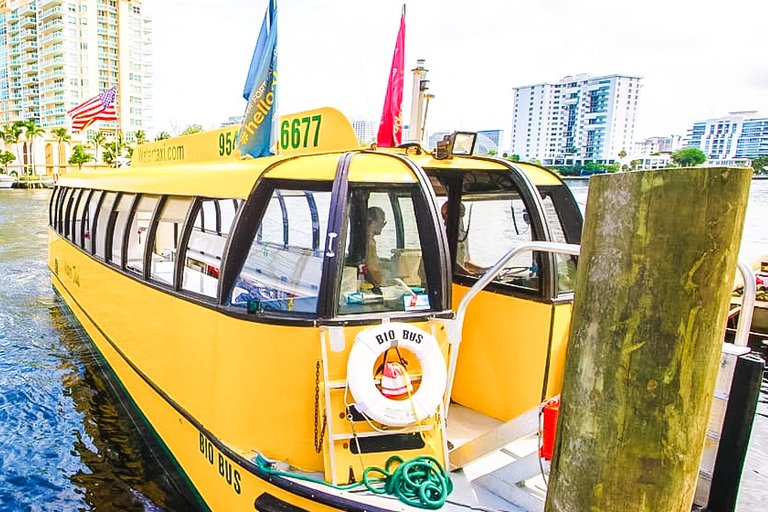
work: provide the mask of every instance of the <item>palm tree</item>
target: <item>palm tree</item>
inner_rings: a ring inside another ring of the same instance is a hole
[[[145,130],[136,130],[134,133],[135,141],[136,139],[136,144],[139,145],[143,144],[147,142]]]
[[[18,121],[4,127],[2,131],[2,137],[7,145],[16,145],[16,153],[17,159],[20,155],[18,149],[18,142],[22,132],[22,128],[19,126]],[[19,157],[19,161],[21,165],[21,160]],[[22,176],[24,173],[22,170]]]
[[[60,151],[62,143],[69,145],[71,138],[66,127],[59,127],[51,130],[51,133],[57,141],[58,145],[56,149]],[[54,171],[55,175],[59,172]],[[61,161],[60,165],[64,163]]]
[[[91,141],[96,151],[96,155],[95,159],[97,164],[99,163],[99,148],[103,146],[106,142],[106,135],[102,132],[96,132]]]
[[[45,129],[39,125],[37,123],[35,119],[31,119],[24,124],[26,131],[25,137],[29,142],[29,146],[30,162],[33,175],[34,173],[34,153],[33,149],[34,139],[45,134]]]
[[[57,128],[51,129],[51,133],[55,138],[59,144],[64,143],[70,143],[71,138],[66,127],[61,127]]]
[[[157,141],[163,140],[172,138],[171,137],[171,136],[168,132],[162,131],[156,135],[156,136],[154,140]]]

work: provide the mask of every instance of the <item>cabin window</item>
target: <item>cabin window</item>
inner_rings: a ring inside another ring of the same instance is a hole
[[[93,191],[89,197],[87,206],[85,210],[82,225],[83,249],[89,253],[93,254],[95,249],[94,242],[94,225],[100,200],[105,193],[102,191]]]
[[[176,259],[185,220],[193,199],[186,197],[170,197],[166,200],[158,219],[151,247],[151,256],[150,279],[169,285],[174,283],[174,263]]]
[[[66,227],[65,226],[66,208],[69,203],[73,193],[74,189],[67,188],[64,193],[60,198],[58,209],[58,216],[56,225],[56,229],[60,234],[64,235]]]
[[[349,204],[349,216],[347,220],[344,261],[340,285],[338,309],[339,314],[350,314],[395,311],[411,311],[432,309],[422,261],[422,244],[411,190],[407,188],[353,188],[350,193]]]
[[[78,200],[73,217],[72,225],[73,241],[75,244],[81,247],[83,246],[83,238],[82,236],[83,232],[82,228],[88,202],[88,200],[92,193],[90,190],[83,190]]]
[[[62,194],[64,193],[65,189],[61,187],[56,187],[53,192],[50,202],[49,207],[49,223],[52,228],[57,229],[58,212],[57,208]]]
[[[118,267],[123,267],[123,241],[135,195],[133,194],[121,194],[115,205],[112,213],[113,225],[111,245],[110,261]]]
[[[126,257],[126,268],[143,276],[146,240],[149,235],[149,229],[153,213],[159,200],[159,196],[147,195],[142,195],[138,203],[132,219],[128,236],[128,241]],[[173,275],[172,268],[170,274]]]
[[[537,240],[531,221],[529,210],[518,190],[508,175],[499,173],[467,173],[464,177],[462,199],[460,207],[456,249],[456,271],[461,274],[477,277],[499,261],[508,251],[523,243]],[[514,257],[497,276],[494,282],[538,291],[540,286],[538,257],[536,253],[524,252]]]
[[[95,244],[96,256],[102,259],[106,259],[107,241],[107,234],[114,204],[118,196],[116,192],[107,192],[104,196],[101,204],[98,210],[98,216],[96,220],[95,237],[92,244]]]
[[[324,260],[324,255],[319,241],[325,241],[331,197],[331,191],[319,191],[277,189],[272,193],[241,271],[235,282],[230,299],[230,305],[247,308],[249,312],[265,311],[316,314]]]
[[[558,213],[565,210],[562,206],[558,209],[554,200],[553,194],[545,190],[540,190],[544,212],[550,231],[552,241],[560,243],[579,243],[579,241],[569,240],[564,226],[561,217]],[[577,257],[560,253],[555,254],[557,265],[557,290],[559,294],[573,292],[575,284],[577,265]]]
[[[185,254],[182,282],[182,289],[212,298],[217,297],[220,272],[223,252],[239,203],[232,199],[203,199],[196,216]],[[179,211],[175,213],[177,221],[168,218],[170,222],[179,222],[182,205],[178,204]]]
[[[64,211],[64,228],[63,233],[65,237],[71,241],[73,238],[72,221],[76,205],[82,191],[81,189],[72,189],[72,194],[69,195]]]

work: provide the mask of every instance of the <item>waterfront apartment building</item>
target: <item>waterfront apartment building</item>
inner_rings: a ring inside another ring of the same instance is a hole
[[[746,160],[760,156],[768,155],[768,118],[756,118],[757,111],[730,112],[724,117],[695,122],[688,130],[683,143],[685,147],[694,147],[699,149],[707,155],[708,164],[715,165],[730,163],[742,164]]]
[[[33,119],[48,131],[56,126],[71,129],[70,119],[65,115],[68,110],[107,89],[117,86],[116,108],[119,122],[97,122],[88,130],[121,131],[129,142],[137,130],[153,131],[152,104],[151,30],[148,17],[142,14],[142,0],[0,0],[0,125],[4,126],[18,120],[25,121]]]
[[[555,83],[542,83],[514,88],[514,112],[511,137],[511,153],[519,156],[523,160],[537,159],[545,165],[575,165],[589,162],[610,163],[618,160],[620,152],[631,153],[635,131],[641,78],[616,74],[596,77],[583,74],[575,76],[568,76]]]
[[[350,120],[350,122],[361,146],[367,146],[376,142],[379,125],[371,120],[359,118]]]

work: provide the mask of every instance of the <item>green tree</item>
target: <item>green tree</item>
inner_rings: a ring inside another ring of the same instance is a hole
[[[78,166],[78,169],[81,169],[83,164],[95,159],[92,155],[88,153],[83,145],[79,144],[73,147],[72,155],[70,157],[68,161],[69,164],[73,164]]]
[[[32,174],[34,174],[34,142],[35,138],[39,137],[45,134],[45,129],[39,125],[37,123],[35,119],[29,119],[24,125],[26,131],[25,133],[25,137],[29,143],[30,166],[32,170]]]
[[[16,146],[16,156],[18,160],[19,154],[18,142],[20,138],[23,131],[22,127],[24,123],[18,124],[21,122],[16,122],[11,124],[4,127],[2,131],[2,137],[6,144]]]
[[[147,142],[146,134],[144,130],[136,130],[134,133],[134,137],[137,145],[139,145],[143,144]]]
[[[752,167],[756,175],[757,174],[764,174],[768,173],[765,168],[768,166],[768,155],[763,155],[756,158],[752,159]]]
[[[119,131],[112,141],[105,144],[105,151],[103,157],[104,162],[111,166],[115,167],[119,167],[118,157],[130,159],[132,156],[133,148],[126,143],[121,133]]]
[[[52,134],[59,144],[66,143],[68,144],[71,140],[71,137],[66,127],[59,127],[51,130],[51,134]]]
[[[96,152],[95,160],[98,164],[99,160],[99,149],[106,144],[106,135],[102,132],[98,131],[100,132],[96,132],[91,140],[91,144],[94,148]]]
[[[620,159],[624,159],[627,155],[626,151],[622,149],[618,154],[619,158]]]
[[[203,129],[201,125],[197,124],[190,124],[182,131],[180,135],[188,135],[198,133],[203,131]]]
[[[688,147],[680,150],[672,154],[672,159],[675,164],[680,167],[692,167],[704,163],[707,159],[706,155],[698,148]]]
[[[16,159],[16,156],[12,153],[4,149],[0,154],[0,163],[3,167],[6,174],[8,174],[8,164]]]
[[[162,131],[156,135],[156,136],[154,140],[157,141],[163,140],[172,138],[171,137],[171,136],[168,132]]]

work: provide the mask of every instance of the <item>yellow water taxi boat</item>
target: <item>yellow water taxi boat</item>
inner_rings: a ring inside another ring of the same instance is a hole
[[[212,510],[351,511],[541,509],[544,490],[534,484],[541,471],[538,432],[539,405],[559,393],[571,307],[575,255],[539,251],[510,254],[511,248],[547,241],[570,247],[579,242],[582,218],[570,191],[556,175],[538,166],[472,155],[472,134],[453,134],[433,154],[414,144],[392,149],[360,148],[345,116],[330,108],[282,117],[279,156],[242,160],[236,148],[238,126],[137,146],[130,168],[66,174],[59,179],[50,201],[49,262],[53,285],[87,332],[102,357],[191,484],[202,505]]]

